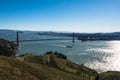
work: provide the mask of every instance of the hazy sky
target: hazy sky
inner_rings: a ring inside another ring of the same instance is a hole
[[[120,31],[120,0],[0,0],[0,29],[5,29],[24,30],[33,30],[42,31],[60,31],[79,32],[109,32]]]

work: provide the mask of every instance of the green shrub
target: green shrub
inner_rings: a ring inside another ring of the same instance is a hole
[[[50,51],[51,52],[46,52],[45,55],[48,54],[53,54],[60,58],[64,59],[68,59],[66,58],[68,57],[63,54],[58,52],[54,52]]]

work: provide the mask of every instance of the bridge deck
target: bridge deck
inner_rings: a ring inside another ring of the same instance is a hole
[[[36,41],[43,41],[56,40],[70,40],[72,39],[60,38],[57,38],[53,39],[41,39],[29,40],[19,40],[19,42],[23,42]],[[11,42],[15,42],[17,41],[13,41]]]

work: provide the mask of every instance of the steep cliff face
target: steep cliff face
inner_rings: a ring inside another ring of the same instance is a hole
[[[15,56],[16,54],[17,46],[13,43],[4,39],[0,39],[0,55],[9,56]]]

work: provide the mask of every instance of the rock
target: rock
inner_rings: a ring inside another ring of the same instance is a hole
[[[9,56],[15,56],[16,54],[17,46],[13,43],[9,41],[4,39],[0,39],[0,55]]]

